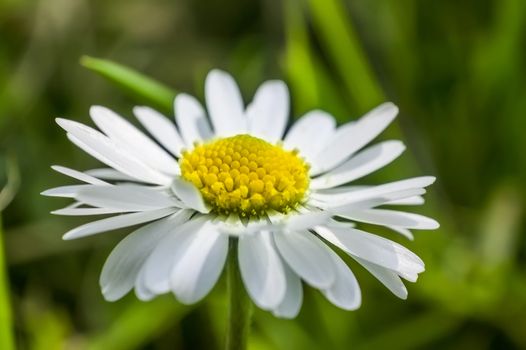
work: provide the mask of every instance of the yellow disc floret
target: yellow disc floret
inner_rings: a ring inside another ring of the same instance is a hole
[[[236,213],[243,217],[250,216],[261,216],[271,209],[285,214],[303,201],[309,184],[308,165],[298,154],[297,150],[287,151],[279,145],[274,145],[253,136],[243,134],[235,136],[216,140],[201,144],[197,144],[192,151],[184,151],[180,160],[181,173],[183,178],[192,183],[199,189],[204,199],[211,207],[214,212],[225,215]]]

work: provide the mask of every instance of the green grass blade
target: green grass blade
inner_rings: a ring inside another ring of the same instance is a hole
[[[176,95],[176,91],[159,82],[152,79],[140,73],[135,70],[120,64],[107,60],[85,56],[81,58],[81,64],[88,69],[97,73],[133,95],[140,98],[147,103],[153,105],[166,111],[172,111],[173,101]]]
[[[309,110],[320,108],[334,115],[339,122],[344,122],[348,120],[348,112],[343,96],[324,65],[314,52],[309,41],[304,6],[299,2],[286,1],[284,5],[284,12],[286,29],[286,47],[284,63],[284,67],[290,83],[294,100],[295,116],[298,117]]]
[[[284,68],[286,72],[293,92],[294,104],[297,113],[301,114],[319,104],[320,100],[320,95],[318,89],[315,70],[311,56],[312,56],[304,19],[303,10],[301,3],[294,1],[284,1],[284,7],[286,42],[286,50],[284,62]]]
[[[310,14],[312,18],[316,33],[319,37],[321,43],[328,54],[329,58],[343,80],[350,99],[362,112],[370,109],[384,100],[384,95],[380,86],[375,77],[373,72],[361,47],[350,21],[346,16],[346,12],[344,7],[340,0],[309,0]]]
[[[5,350],[15,350],[15,344],[13,332],[14,331],[9,294],[9,289],[5,249],[4,246],[4,235],[1,212],[7,207],[14,197],[18,189],[20,181],[20,176],[18,166],[15,157],[11,155],[6,159],[7,183],[0,192],[0,349]]]
[[[11,306],[9,296],[9,292],[6,261],[4,251],[3,237],[4,233],[2,227],[1,215],[0,218],[0,349],[5,350],[14,350],[15,346],[13,334],[13,330],[11,310]]]

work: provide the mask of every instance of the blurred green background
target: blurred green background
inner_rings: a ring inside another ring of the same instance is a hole
[[[270,0],[248,1],[224,0],[0,0],[0,186],[8,185],[0,194],[5,267],[0,262],[0,280],[8,281],[9,299],[0,287],[0,329],[12,318],[18,349],[221,349],[225,327],[225,281],[221,281],[207,300],[192,307],[181,306],[169,295],[148,303],[139,303],[132,294],[117,303],[105,303],[98,288],[98,275],[109,251],[128,231],[114,232],[76,241],[62,242],[61,235],[83,219],[54,217],[48,213],[68,202],[39,196],[41,191],[70,181],[48,168],[53,163],[83,170],[99,164],[72,145],[53,121],[58,115],[88,123],[88,106],[101,103],[130,117],[132,105],[145,103],[78,64],[82,54],[109,59],[141,71],[175,89],[202,96],[204,76],[213,67],[225,68],[237,78],[247,102],[260,82],[272,78],[283,78],[290,86],[295,117],[316,106],[330,111],[342,123],[356,118],[381,101],[390,100],[399,105],[402,114],[382,138],[400,137],[410,149],[399,161],[365,180],[370,183],[426,174],[439,177],[427,197],[427,204],[417,211],[437,218],[443,226],[436,232],[417,232],[415,242],[408,242],[388,231],[374,230],[402,243],[425,259],[427,270],[415,285],[408,282],[409,300],[400,301],[358,265],[350,262],[363,290],[363,306],[356,312],[345,312],[331,305],[317,292],[306,287],[305,303],[297,320],[281,320],[256,310],[249,347],[256,349],[526,349],[526,153],[526,0],[416,1]],[[0,348],[7,348],[6,332],[0,331]],[[158,107],[170,114],[161,102]]]

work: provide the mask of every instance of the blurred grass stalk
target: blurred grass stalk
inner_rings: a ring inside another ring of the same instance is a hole
[[[300,3],[296,1],[285,1],[284,6],[286,33],[286,51],[284,65],[287,75],[293,91],[294,102],[295,106],[300,112],[304,112],[316,105],[320,104],[320,95],[316,78],[316,68],[313,62],[313,55],[309,46],[308,35],[304,21],[303,9]]]
[[[355,113],[364,113],[385,100],[386,96],[372,68],[352,26],[352,22],[340,0],[296,0],[284,2],[286,45],[284,68],[289,79],[295,100],[295,104],[301,112],[314,108],[320,108],[336,112],[336,117],[341,124],[350,120],[344,115],[349,115],[348,111]],[[317,56],[313,47],[312,40],[309,36],[309,22],[313,23],[313,33],[326,53],[327,64],[324,64],[324,58]],[[334,68],[335,72],[331,72],[328,66]],[[342,82],[344,87],[343,92],[340,86]]]
[[[6,161],[7,175],[7,183],[4,188],[0,191],[0,349],[5,350],[15,350],[15,344],[13,332],[14,331],[9,293],[8,275],[7,270],[6,257],[4,245],[4,234],[2,220],[2,213],[4,208],[8,206],[18,189],[20,178],[18,167],[16,160],[13,156],[9,156]]]
[[[341,0],[308,0],[310,12],[315,28],[315,32],[319,37],[321,45],[323,45],[334,66],[342,78],[347,90],[349,98],[357,105],[362,112],[367,110],[382,102],[385,98],[381,87],[377,80],[362,48],[352,25],[352,20],[346,17],[347,13]]]
[[[4,233],[2,227],[2,219],[0,214],[0,349],[5,350],[13,350],[15,349],[13,333],[13,329],[11,309],[9,294],[9,290],[7,274],[7,269],[5,256],[3,239]]]
[[[81,57],[81,64],[88,69],[102,76],[120,87],[125,91],[140,99],[152,104],[166,112],[172,112],[173,108],[173,103],[176,93],[174,90],[161,83],[146,76],[129,67],[107,60],[86,56]]]

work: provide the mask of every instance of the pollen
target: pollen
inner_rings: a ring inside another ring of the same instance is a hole
[[[231,137],[219,139],[196,145],[192,151],[183,151],[180,163],[182,177],[196,186],[213,212],[223,215],[237,214],[243,217],[257,217],[265,215],[270,210],[286,213],[303,203],[309,184],[309,166],[299,155],[297,150],[288,151],[283,149],[280,144],[274,145],[253,136],[244,134]]]

